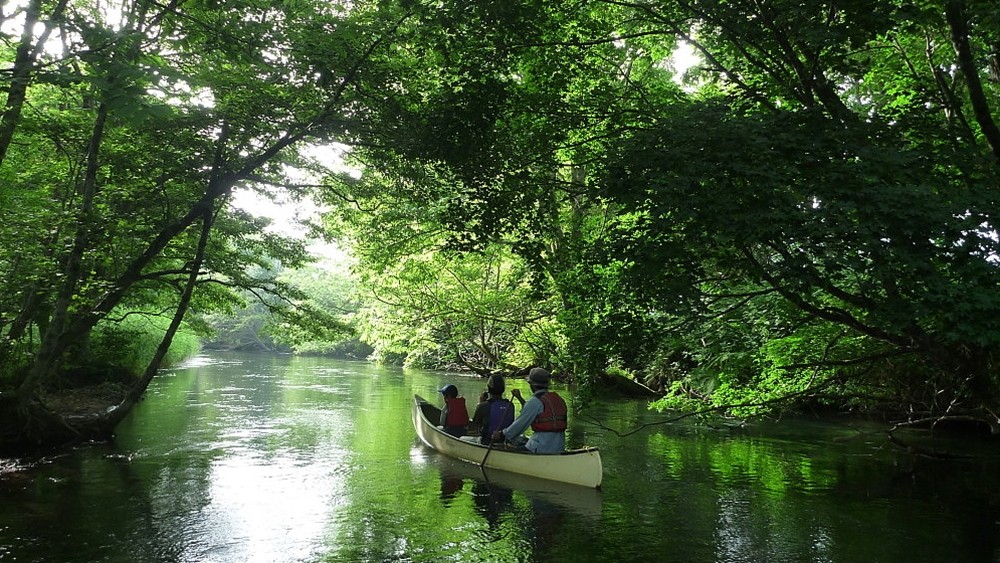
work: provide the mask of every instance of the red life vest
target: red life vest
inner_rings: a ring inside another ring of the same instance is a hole
[[[558,432],[565,431],[567,427],[567,407],[563,399],[557,394],[553,392],[546,392],[539,397],[544,406],[543,410],[534,420],[531,426],[535,432]]]
[[[446,427],[466,427],[469,423],[469,418],[464,397],[446,398],[447,410]]]

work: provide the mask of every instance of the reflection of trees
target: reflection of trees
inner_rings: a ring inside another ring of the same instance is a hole
[[[678,478],[692,466],[708,468],[714,479],[728,483],[746,481],[773,494],[784,494],[793,489],[806,490],[830,489],[838,483],[840,468],[832,465],[825,465],[811,455],[816,451],[804,450],[797,454],[786,448],[774,448],[763,442],[749,439],[733,440],[706,440],[694,439],[690,436],[669,436],[662,434],[651,434],[648,445],[650,453],[658,457],[665,456],[672,461],[663,468],[672,476]],[[820,449],[818,445],[809,448]]]
[[[660,549],[686,554],[696,560],[757,561],[825,560],[830,561],[901,560],[915,556],[924,560],[951,560],[956,538],[963,538],[963,545],[983,546],[981,553],[991,553],[996,542],[983,526],[969,526],[968,507],[939,501],[943,498],[963,498],[971,483],[963,483],[959,475],[979,475],[969,480],[981,483],[996,479],[970,467],[936,465],[907,473],[901,480],[900,467],[910,467],[899,459],[874,455],[869,445],[861,443],[852,446],[814,435],[801,440],[708,434],[670,435],[659,433],[649,435],[643,452],[634,454],[637,475],[621,475],[622,480],[640,482],[642,478],[658,484],[624,496],[615,491],[612,521],[651,521],[675,533],[660,539]],[[625,468],[630,462],[627,447],[618,462]],[[925,519],[914,518],[914,514],[936,514]],[[690,538],[701,538],[703,545],[693,545]],[[927,542],[927,538],[948,538],[941,542]],[[928,473],[939,473],[940,479],[928,479]]]
[[[475,552],[480,559],[492,561],[544,561],[548,552],[557,553],[562,540],[565,520],[573,511],[547,500],[541,494],[531,491],[516,490],[491,481],[488,476],[474,477],[465,477],[441,471],[442,487],[457,480],[464,486],[466,480],[472,483],[470,490],[475,512],[485,521],[486,527],[477,531],[469,541],[473,544],[483,540],[489,551],[474,550],[468,542],[465,548],[469,554]],[[444,500],[445,506],[450,506],[453,498]]]
[[[531,503],[530,520],[527,529],[532,539],[532,550],[533,556],[530,560],[541,561],[549,559],[548,554],[559,554],[559,547],[563,540],[562,531],[567,518],[567,512],[560,509],[555,505],[537,497],[529,496]]]
[[[149,397],[123,426],[115,444],[84,449],[31,470],[29,477],[0,476],[0,561],[118,561],[272,560],[277,561],[650,561],[656,553],[671,561],[841,561],[956,560],[994,560],[999,543],[994,530],[1000,499],[995,463],[958,464],[872,456],[873,444],[840,440],[851,431],[820,432],[800,424],[780,435],[717,433],[678,425],[617,440],[595,432],[590,442],[602,448],[607,472],[603,492],[566,487],[458,462],[418,445],[408,418],[413,390],[437,388],[440,375],[306,358],[262,359],[172,372],[156,380]],[[644,412],[644,403],[605,403],[588,410],[610,425],[627,428],[657,415]],[[579,431],[591,429],[576,419]]]
[[[455,510],[461,501],[471,496],[473,509],[484,522],[485,526],[475,529],[465,540],[465,552],[477,560],[502,561],[535,561],[553,558],[557,560],[564,559],[568,549],[578,549],[593,539],[593,527],[600,523],[602,500],[600,491],[567,484],[548,481],[494,469],[485,469],[436,454],[433,459],[438,467],[442,488],[449,486],[454,488],[454,479],[462,479],[462,494],[444,499],[442,503],[447,510]],[[481,542],[486,552],[472,547]]]
[[[345,482],[345,496],[339,499],[327,531],[327,544],[331,549],[328,561],[376,561],[397,560],[426,549],[449,545],[456,541],[455,530],[462,526],[467,514],[463,509],[465,495],[455,498],[444,511],[441,505],[441,485],[437,475],[427,475],[415,482],[408,455],[414,441],[414,431],[409,422],[410,389],[400,371],[358,366],[373,373],[353,376],[348,379],[351,387],[347,394],[356,401],[351,410],[353,430],[344,454],[351,457]],[[412,494],[400,495],[396,484],[412,483]],[[421,535],[413,538],[410,530],[419,530]]]
[[[24,471],[20,477],[0,479],[0,561],[9,555],[16,561],[183,561],[185,529],[176,522],[187,520],[208,502],[205,493],[209,470],[206,465],[186,460],[166,465],[153,465],[121,455],[113,445],[94,446],[50,460]]]
[[[809,554],[808,560],[837,561],[831,534],[827,526],[818,521],[811,521],[809,527],[801,524],[805,521],[789,519],[796,511],[783,509],[781,500],[773,498],[759,498],[752,491],[733,489],[720,494],[718,501],[718,513],[714,534],[717,556],[719,561],[754,561],[758,560],[787,561],[803,560],[805,552]]]
[[[797,452],[787,444],[777,447],[767,442],[748,438],[734,439],[706,439],[696,436],[675,436],[651,434],[647,445],[651,458],[670,460],[662,468],[664,478],[677,483],[707,483],[709,486],[685,487],[675,493],[680,497],[670,502],[685,507],[684,514],[696,518],[695,522],[675,523],[682,529],[689,528],[696,537],[711,538],[717,560],[749,561],[764,558],[772,560],[794,560],[806,553],[824,560],[830,557],[833,542],[838,537],[831,530],[824,511],[810,502],[797,502],[799,496],[811,491],[828,490],[836,486],[840,478],[840,468],[825,463],[829,458],[813,457],[818,453],[809,447]]]
[[[350,418],[341,410],[319,408],[335,394],[315,372],[314,359],[249,355],[226,355],[226,360],[194,368],[177,370],[154,386],[155,401],[146,401],[126,424],[118,446],[138,450],[133,466],[151,471],[141,479],[148,491],[153,519],[140,533],[152,533],[179,555],[166,560],[200,560],[207,548],[232,560],[281,554],[291,556],[322,535],[324,519],[333,498],[344,495],[337,467],[343,462],[344,436],[352,431]],[[152,466],[141,463],[146,458],[164,460]],[[132,443],[130,436],[140,436],[145,441]],[[165,560],[154,556],[138,560]]]

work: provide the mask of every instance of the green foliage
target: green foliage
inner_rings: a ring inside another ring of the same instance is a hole
[[[349,137],[346,124],[361,112],[367,85],[394,32],[392,23],[373,17],[369,6],[307,1],[272,4],[240,0],[154,6],[126,1],[111,8],[88,1],[40,5],[39,24],[28,31],[59,30],[50,36],[2,32],[8,41],[0,52],[9,80],[1,85],[8,101],[0,128],[0,314],[0,363],[24,372],[17,398],[26,401],[66,364],[87,361],[122,363],[134,370],[150,359],[155,334],[174,313],[189,317],[184,330],[206,331],[205,316],[237,309],[248,294],[264,305],[287,340],[301,343],[323,330],[322,338],[333,341],[345,333],[342,319],[314,306],[290,284],[274,276],[277,266],[299,268],[310,260],[303,242],[273,234],[264,223],[228,205],[232,191],[241,188],[309,195],[289,166],[304,162],[294,153],[299,144]],[[148,332],[131,324],[134,317],[162,319]],[[76,355],[92,344],[94,357]],[[131,343],[117,352],[113,345],[124,340]],[[176,345],[189,345],[183,331]]]
[[[395,267],[368,274],[366,281],[374,291],[374,298],[359,314],[362,339],[375,347],[375,357],[384,358],[386,354],[406,354],[405,364],[413,367],[451,368],[463,366],[492,367],[501,365],[515,342],[521,326],[536,316],[522,263],[503,246],[493,246],[482,253],[461,255],[445,252],[429,253],[405,258]]]
[[[895,365],[922,357],[929,366],[914,377],[958,400],[991,400],[993,375],[980,375],[979,388],[943,385],[942,374],[988,374],[997,333],[996,208],[997,163],[982,151],[984,135],[960,116],[974,109],[955,69],[949,30],[937,5],[849,2],[832,12],[824,2],[762,3],[703,1],[642,6],[565,3],[496,5],[416,4],[402,31],[409,40],[384,67],[396,78],[369,116],[372,130],[393,141],[353,153],[365,175],[328,182],[334,225],[359,243],[360,269],[392,307],[367,316],[367,330],[380,350],[418,351],[421,358],[445,358],[459,322],[428,313],[409,332],[394,323],[397,311],[429,311],[428,302],[447,303],[461,293],[426,253],[483,250],[505,243],[530,271],[524,273],[543,317],[516,325],[506,358],[514,364],[554,362],[586,380],[617,365],[678,398],[716,404],[758,404],[755,412],[783,404],[771,401],[788,394],[822,404],[813,386],[856,406],[896,384],[903,400],[926,402],[914,379],[885,377]],[[683,92],[663,63],[681,37],[704,57],[684,82],[698,88]],[[991,33],[974,25],[973,45],[989,53]],[[971,22],[996,16],[983,4],[968,4]],[[435,288],[419,300],[402,297],[415,289]],[[984,86],[990,103],[998,100],[994,84]]]
[[[137,376],[145,371],[164,336],[169,319],[158,315],[140,314],[130,314],[117,321],[109,321],[96,325],[83,355],[76,360],[78,365],[103,365],[120,367]],[[182,330],[172,341],[169,351],[163,363],[164,366],[176,365],[200,351],[199,335],[190,330]]]
[[[207,315],[199,319],[210,332],[205,345],[210,348],[240,350],[281,351],[281,347],[268,335],[265,328],[270,318],[269,310],[265,305],[251,296],[246,296],[251,299],[243,302],[243,306],[229,311]]]
[[[312,352],[356,346],[352,329],[379,357],[427,367],[551,365],[585,383],[601,372],[623,370],[681,400],[762,411],[790,393],[804,406],[894,404],[940,412],[943,405],[997,408],[1000,388],[993,355],[1000,338],[996,224],[1000,142],[992,116],[1000,97],[996,79],[997,9],[987,2],[932,3],[783,1],[703,0],[637,5],[600,2],[359,2],[348,7],[304,0],[273,5],[230,0],[187,3],[170,11],[128,4],[123,30],[83,3],[59,20],[67,52],[29,64],[28,104],[9,123],[16,133],[0,168],[0,266],[2,357],[11,363],[38,338],[58,356],[112,311],[172,311],[204,243],[193,307],[204,315],[252,304],[231,331]],[[267,192],[291,184],[287,165],[314,172],[324,166],[294,153],[300,140],[345,142],[361,175],[329,171],[320,185],[296,186],[296,194],[319,194],[329,233],[351,243],[359,286],[343,271],[328,275],[307,268],[305,245],[270,233],[264,223],[222,204],[236,186]],[[703,57],[684,77],[673,77],[669,57],[681,40]],[[950,41],[965,32],[972,55],[957,54]],[[214,222],[206,240],[198,228],[209,210]]]
[[[977,346],[995,338],[995,266],[988,258],[997,251],[995,239],[978,225],[993,224],[993,204],[982,199],[988,184],[972,191],[953,184],[950,171],[922,166],[918,154],[880,143],[889,133],[879,127],[857,126],[844,131],[806,114],[731,120],[733,129],[722,137],[740,134],[741,146],[724,146],[715,141],[720,121],[699,109],[695,113],[679,114],[667,129],[633,139],[623,154],[624,169],[610,170],[609,198],[642,211],[641,229],[619,239],[612,252],[615,257],[638,248],[645,258],[662,264],[662,269],[648,270],[639,262],[624,271],[625,283],[646,305],[681,315],[689,305],[700,309],[707,300],[733,303],[754,301],[753,291],[775,291],[805,313],[894,345],[923,347],[929,355],[940,346]],[[706,145],[713,146],[710,165],[702,155],[696,169],[685,166],[697,157],[693,152]],[[750,162],[767,154],[768,168],[761,169]],[[730,279],[751,282],[735,292]],[[759,143],[757,150],[747,151],[747,144]],[[657,159],[670,153],[671,160]]]
[[[358,357],[366,357],[365,346],[356,340],[352,325],[359,306],[356,300],[354,280],[336,263],[328,261],[320,264],[256,275],[256,279],[268,279],[270,285],[262,291],[245,291],[230,310],[206,316],[203,320],[213,334],[210,344],[213,348],[274,351],[291,351],[304,354],[319,354]]]
[[[570,349],[564,326],[553,318],[542,318],[526,324],[520,328],[520,332],[513,336],[513,341],[511,346],[501,358],[504,364],[515,366],[554,365],[576,372],[572,369],[576,360],[576,354]]]

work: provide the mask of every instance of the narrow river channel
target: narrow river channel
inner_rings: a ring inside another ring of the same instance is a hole
[[[604,400],[571,419],[568,446],[599,446],[604,464],[604,485],[599,492],[530,479],[485,475],[478,467],[444,458],[419,443],[409,418],[414,393],[439,403],[436,388],[454,382],[471,403],[485,385],[480,378],[319,358],[212,353],[160,374],[112,443],[89,445],[38,460],[0,460],[0,562],[228,562],[536,561],[540,562],[635,561],[720,562],[1000,562],[1000,467],[997,444],[959,444],[987,457],[945,461],[917,457],[887,443],[878,425],[853,421],[836,424],[787,419],[743,428],[716,429],[690,422],[654,425],[623,437],[618,434],[665,417],[647,411],[642,400]]]

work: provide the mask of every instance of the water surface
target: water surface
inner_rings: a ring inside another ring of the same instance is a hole
[[[636,401],[615,400],[588,407],[584,416],[573,416],[567,444],[600,446],[605,467],[604,485],[599,492],[494,472],[445,458],[418,443],[409,418],[413,394],[439,401],[436,388],[454,382],[471,403],[485,385],[479,378],[326,359],[213,353],[161,374],[110,444],[93,444],[39,460],[0,460],[0,562],[331,562],[354,561],[633,561],[1000,562],[1000,465],[991,459],[938,461],[915,456],[888,444],[878,426],[856,422],[834,424],[790,419],[750,427],[714,429],[688,422],[653,426],[622,438],[617,434],[663,418]],[[995,457],[995,443],[970,447]]]

